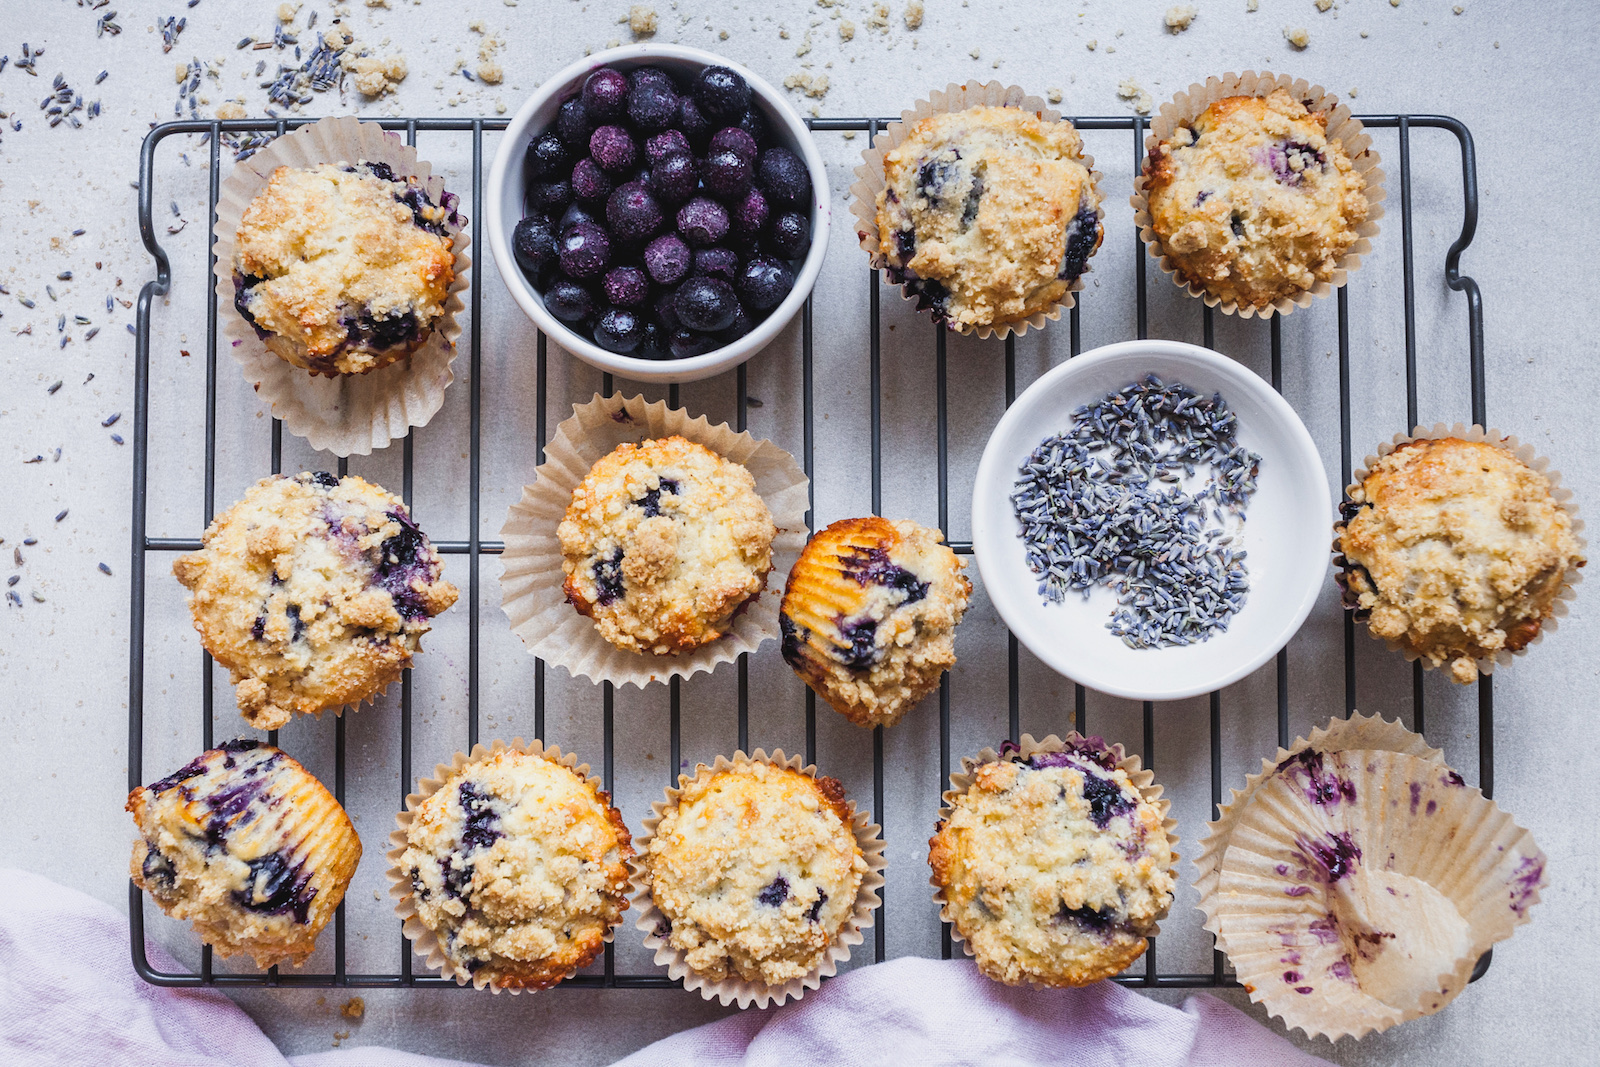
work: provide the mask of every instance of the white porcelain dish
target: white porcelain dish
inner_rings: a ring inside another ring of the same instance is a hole
[[[553,76],[522,104],[506,129],[487,177],[484,211],[489,243],[496,265],[513,298],[530,319],[555,342],[592,366],[635,382],[687,382],[705,378],[740,365],[771,342],[801,308],[818,275],[827,249],[830,214],[828,181],[822,160],[801,118],[768,82],[736,62],[699,49],[667,44],[637,44],[594,53]],[[552,126],[561,103],[577,91],[591,72],[609,65],[624,71],[647,65],[660,66],[684,83],[706,65],[728,66],[746,79],[777,143],[792,150],[806,163],[812,181],[811,246],[789,295],[751,333],[722,348],[682,360],[651,360],[609,352],[570,329],[546,310],[543,299],[522,273],[510,250],[511,231],[524,214],[523,156],[532,137]]]
[[[1270,660],[1302,625],[1327,578],[1333,504],[1324,468],[1312,438],[1292,408],[1267,382],[1237,362],[1214,351],[1179,342],[1146,340],[1117,343],[1081,355],[1046,372],[1014,402],[992,433],[978,468],[972,506],[973,548],[985,588],[1003,620],[1032,653],[1057,672],[1091,689],[1134,700],[1172,700],[1207,693],[1240,680]],[[1238,419],[1240,443],[1262,457],[1256,491],[1248,505],[1242,530],[1249,580],[1248,599],[1224,631],[1196,644],[1156,649],[1132,649],[1105,627],[1116,601],[1110,590],[1097,587],[1087,600],[1072,591],[1062,603],[1048,603],[1037,592],[1039,580],[1029,569],[1010,499],[1020,467],[1043,440],[1070,427],[1075,410],[1153,372],[1167,383],[1182,383],[1205,395],[1219,391]]]

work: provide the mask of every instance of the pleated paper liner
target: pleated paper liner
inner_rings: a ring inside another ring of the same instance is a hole
[[[782,578],[797,559],[807,536],[808,478],[795,458],[773,443],[667,406],[665,400],[647,404],[643,397],[596,396],[558,426],[532,484],[524,486],[520,500],[511,506],[502,534],[506,546],[501,557],[502,609],[529,652],[575,676],[643,688],[650,683],[710,670],[779,637],[778,617]],[[725,636],[690,652],[664,656],[628,651],[607,643],[591,619],[578,613],[565,599],[562,551],[557,532],[575,490],[596,462],[620,444],[680,435],[746,467],[755,478],[756,488],[770,510],[778,532],[772,543],[773,570],[768,576],[768,587],[741,607]]]
[[[863,943],[865,930],[873,926],[875,910],[880,907],[886,862],[880,826],[870,822],[871,815],[849,800],[850,826],[867,867],[858,891],[854,912],[841,928],[819,964],[804,976],[775,987],[734,977],[718,980],[708,978],[691,969],[683,951],[672,946],[668,938],[656,933],[667,921],[652,899],[643,863],[664,813],[677,805],[684,784],[740,766],[760,763],[794,770],[815,778],[816,765],[807,765],[799,755],[789,756],[778,748],[769,756],[760,748],[750,755],[738,750],[732,757],[717,756],[711,765],[697,764],[695,776],[679,775],[679,787],[668,787],[665,800],[652,803],[652,815],[643,821],[641,833],[635,842],[632,883],[640,913],[634,925],[645,934],[644,945],[655,952],[654,963],[667,967],[669,978],[682,981],[685,990],[698,991],[706,1001],[715,999],[725,1006],[736,1001],[740,1008],[776,1006],[797,999],[837,973],[839,965],[849,960],[853,946]]]
[[[889,266],[881,251],[876,202],[878,193],[885,187],[884,156],[907,138],[919,121],[937,114],[952,113],[980,106],[1013,107],[1038,114],[1044,122],[1062,121],[1061,113],[1047,106],[1044,100],[1015,85],[1003,86],[998,82],[960,84],[950,83],[944,91],[936,91],[901,113],[900,121],[888,123],[877,135],[872,146],[862,151],[863,163],[854,170],[858,180],[850,188],[858,242],[868,254],[874,267],[881,270]],[[952,324],[951,328],[983,339],[1025,334],[1029,328],[1042,329],[1047,321],[1055,321],[1075,304],[1074,292],[1081,290],[1090,267],[1086,267],[1053,307],[1017,321],[965,328]],[[1101,174],[1094,169],[1094,158],[1082,151],[1080,136],[1080,161],[1089,172],[1091,184],[1098,194]],[[1096,207],[1096,218],[1104,223],[1104,197]],[[900,289],[902,297],[914,305],[915,297]],[[886,272],[883,276],[885,284],[897,287]]]
[[[1345,490],[1344,500],[1349,501],[1378,461],[1403,445],[1418,440],[1434,440],[1452,437],[1467,441],[1488,443],[1505,449],[1549,481],[1552,499],[1570,518],[1580,557],[1585,553],[1587,543],[1582,534],[1584,526],[1572,491],[1560,484],[1562,476],[1558,470],[1550,469],[1550,460],[1537,454],[1533,447],[1494,428],[1486,430],[1478,425],[1435,423],[1431,428],[1418,425],[1411,434],[1395,434],[1392,441],[1380,445],[1376,453],[1366,456],[1361,467],[1352,476],[1352,482]],[[1497,667],[1507,667],[1559,628],[1559,620],[1567,615],[1583,577],[1582,569],[1574,566],[1566,568],[1562,584],[1551,607],[1551,615],[1542,620],[1539,632],[1522,648],[1514,651],[1501,649],[1492,656],[1474,660],[1480,676],[1492,675]],[[1345,594],[1345,607],[1351,609],[1346,576],[1350,564],[1342,552],[1341,544],[1345,523],[1341,520],[1335,524],[1332,547],[1335,576]],[[1402,653],[1408,661],[1421,661],[1425,671],[1448,667],[1449,663],[1436,665],[1430,659],[1395,640],[1379,638],[1368,629],[1369,636],[1382,640],[1391,651]]]
[[[1155,783],[1153,771],[1143,768],[1140,756],[1127,754],[1120,743],[1107,745],[1115,760],[1117,767],[1127,773],[1129,780],[1145,801],[1156,806],[1163,820],[1162,824],[1171,852],[1171,871],[1175,871],[1180,858],[1175,847],[1180,839],[1176,833],[1177,821],[1171,815],[1171,802],[1163,798],[1164,787]],[[956,799],[966,794],[976,779],[976,772],[981,766],[1010,758],[1009,754],[1004,756],[991,747],[985,747],[975,756],[962,757],[960,770],[951,774],[949,781],[951,788],[943,792],[938,821],[942,823],[951,817]],[[1089,739],[1072,730],[1064,739],[1054,733],[1036,741],[1031,734],[1023,734],[1017,744],[1017,758],[1025,761],[1037,753],[1052,753],[1100,739]],[[942,886],[930,875],[930,885],[934,886],[933,898],[940,908],[940,917],[949,929],[952,942],[961,944],[967,957],[975,957],[975,951],[959,930]],[[1024,975],[1031,985],[1050,987],[1028,975]]]
[[[465,309],[464,296],[470,282],[469,232],[450,224],[455,273],[442,314],[425,343],[409,356],[364,374],[321,377],[294,366],[271,352],[234,307],[233,263],[238,226],[251,200],[263,190],[277,167],[305,168],[327,163],[383,162],[398,174],[419,179],[435,204],[443,203],[444,182],[398,135],[348,116],[325,118],[276,139],[236,166],[220,185],[215,226],[216,288],[226,352],[241,366],[245,377],[285,428],[317,449],[343,456],[368,454],[428,423],[442,406],[461,329],[457,318]]]
[[[1358,239],[1339,259],[1330,279],[1320,280],[1294,297],[1281,297],[1266,308],[1241,307],[1211,294],[1200,284],[1183,278],[1177,263],[1167,256],[1153,228],[1142,165],[1134,178],[1134,195],[1130,198],[1140,236],[1159,267],[1174,283],[1209,306],[1241,317],[1287,315],[1342,286],[1359,267],[1362,256],[1371,253],[1371,240],[1379,233],[1378,220],[1383,216],[1384,176],[1370,136],[1334,94],[1303,79],[1266,72],[1249,71],[1208,78],[1204,84],[1196,83],[1160,107],[1145,140],[1146,154],[1184,123],[1193,121],[1214,102],[1232,96],[1265,96],[1282,87],[1311,110],[1328,112],[1327,137],[1342,144],[1355,170],[1366,178],[1365,194],[1369,207],[1367,218],[1354,229]]]
[[[501,985],[484,972],[475,974],[457,966],[446,954],[435,933],[417,916],[410,877],[401,868],[402,858],[408,847],[407,833],[421,804],[466,767],[492,758],[502,752],[515,751],[542,758],[572,771],[582,779],[598,787],[603,785],[586,764],[579,764],[574,753],[562,753],[559,746],[545,746],[538,740],[526,742],[518,736],[509,743],[497,740],[488,745],[478,743],[469,754],[457,752],[450,763],[436,765],[433,778],[419,779],[416,792],[407,795],[404,810],[396,815],[397,829],[388,836],[392,848],[385,854],[391,865],[386,873],[391,885],[389,895],[396,901],[395,912],[402,920],[402,932],[427,967],[455,980],[458,985],[472,984],[476,989],[490,988],[493,993],[509,992],[514,995],[525,991],[521,985]],[[614,924],[604,933],[603,944],[614,940],[616,928]],[[559,979],[563,982],[577,973],[580,967],[574,967]],[[600,790],[599,799],[609,803],[609,796]],[[624,898],[623,911],[629,906]]]

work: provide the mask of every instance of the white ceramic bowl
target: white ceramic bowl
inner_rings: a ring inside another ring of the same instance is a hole
[[[558,344],[595,367],[633,381],[684,382],[702,379],[738,366],[769,344],[801,308],[817,277],[826,252],[830,217],[828,182],[822,160],[802,120],[770,84],[740,64],[702,50],[668,44],[640,44],[606,50],[587,57],[553,76],[519,108],[498,148],[487,179],[484,210],[489,243],[498,269],[513,297],[529,318]],[[561,103],[580,88],[585,78],[596,69],[610,65],[625,71],[648,65],[659,66],[685,81],[707,65],[727,66],[745,77],[777,143],[795,152],[806,164],[812,180],[811,246],[789,295],[751,333],[722,348],[682,360],[650,360],[606,351],[547,312],[543,298],[530,284],[512,256],[510,240],[513,227],[523,216],[525,188],[522,161],[530,139],[553,125]]]
[[[1227,686],[1256,670],[1283,648],[1305,620],[1327,576],[1333,509],[1328,483],[1314,442],[1293,409],[1266,381],[1228,357],[1188,343],[1146,340],[1111,344],[1071,359],[1043,375],[1014,402],[991,435],[977,471],[972,508],[973,547],[986,590],[1004,621],[1030,651],[1054,670],[1087,687],[1131,700],[1170,700],[1199,695]],[[1255,493],[1247,505],[1242,534],[1250,587],[1244,607],[1231,618],[1228,630],[1196,644],[1156,649],[1132,649],[1105,627],[1116,602],[1112,591],[1096,586],[1088,600],[1070,591],[1063,603],[1048,603],[1036,592],[1040,580],[1029,570],[1010,498],[1021,465],[1044,439],[1070,428],[1074,411],[1152,372],[1168,383],[1181,383],[1206,396],[1218,391],[1237,416],[1239,443],[1262,457]]]

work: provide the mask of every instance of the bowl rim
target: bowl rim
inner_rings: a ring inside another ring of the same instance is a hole
[[[829,183],[821,154],[802,119],[772,84],[740,63],[705,50],[676,44],[640,43],[604,50],[577,60],[549,78],[522,103],[506,127],[489,171],[482,208],[493,258],[511,297],[534,324],[568,351],[592,366],[632,381],[681,382],[700,380],[743,363],[769,344],[788,325],[810,294],[826,255],[831,211]],[[729,67],[739,73],[782,122],[810,175],[813,193],[811,246],[788,295],[753,331],[738,340],[700,355],[678,360],[649,360],[607,351],[577,333],[549,313],[515,261],[509,245],[510,220],[506,219],[500,203],[507,183],[521,178],[517,167],[536,112],[552,100],[570,92],[595,69],[626,61],[640,66],[662,58]]]
[[[1043,374],[1016,398],[992,431],[977,468],[974,486],[1011,485],[1015,474],[1002,457],[999,442],[1024,421],[1028,396],[1057,389],[1064,379],[1088,373],[1101,364],[1135,355],[1164,357],[1200,365],[1237,380],[1286,432],[1291,453],[1302,465],[1317,472],[1325,514],[1319,530],[1331,531],[1335,516],[1326,473],[1316,443],[1295,410],[1279,392],[1246,365],[1217,351],[1186,342],[1148,339],[1112,343],[1071,358]],[[1240,681],[1270,661],[1298,633],[1322,592],[1327,553],[1319,552],[1319,580],[1306,583],[1293,610],[1269,640],[1263,641],[1260,649],[1229,670],[1200,684],[1174,685],[1157,683],[1163,672],[1151,671],[1147,686],[1084,681],[1063,668],[1052,636],[1033,632],[1027,620],[1014,617],[1011,591],[995,595],[1002,565],[998,554],[1014,539],[1009,508],[998,519],[984,508],[993,496],[976,489],[972,495],[971,522],[973,553],[988,596],[1005,625],[1041,662],[1055,672],[1094,691],[1131,700],[1172,701],[1208,694]],[[1325,548],[1326,537],[1319,532],[1318,548]],[[1009,501],[1009,487],[1002,499]]]

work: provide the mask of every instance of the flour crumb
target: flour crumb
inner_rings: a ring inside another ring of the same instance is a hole
[[[222,103],[216,110],[215,117],[219,120],[241,119],[246,117],[247,111],[239,102],[230,101]]]
[[[814,98],[823,98],[829,90],[829,79],[827,75],[815,75],[808,71],[801,71],[785,76],[784,85],[786,89],[801,91],[806,96]]]
[[[297,3],[282,3],[278,6],[276,14],[278,21],[287,24],[293,22],[301,5]]]
[[[1284,27],[1283,34],[1287,42],[1297,51],[1306,49],[1310,42],[1310,35],[1307,29],[1303,27],[1294,28]]]
[[[366,97],[377,97],[393,91],[407,77],[408,69],[404,56],[398,53],[385,57],[370,55],[352,56],[347,52],[341,61],[342,68],[353,76],[352,80],[357,90]]]
[[[974,60],[981,58],[979,48],[973,48],[969,54]]]
[[[1348,92],[1348,96],[1353,99],[1359,95],[1359,91],[1357,87],[1351,87]]]
[[[1086,48],[1090,51],[1096,50],[1098,43],[1097,39],[1090,39],[1086,44]]]
[[[812,42],[811,33],[808,28],[804,33],[800,45],[796,48],[795,57],[803,57],[811,51],[812,47]]]
[[[1465,10],[1464,6],[1460,5],[1457,5],[1452,8],[1453,14],[1458,15],[1458,16],[1463,14]]]
[[[1332,9],[1334,5],[1334,0],[1313,0],[1318,11],[1324,13]]]
[[[1125,78],[1120,81],[1117,90],[1117,95],[1121,100],[1130,101],[1135,111],[1140,114],[1149,114],[1153,103],[1153,99],[1150,93],[1142,87],[1132,78]]]
[[[925,14],[925,7],[922,0],[910,0],[905,9],[903,20],[907,29],[916,30],[921,27]]]
[[[341,1008],[341,1015],[347,1018],[358,1019],[363,1017],[365,1009],[364,999],[358,996],[349,999]]]
[[[1259,0],[1246,0],[1246,13],[1256,13],[1259,9]]]
[[[842,42],[848,42],[854,39],[856,31],[855,23],[849,19],[845,19],[840,23],[839,30],[839,36]]]
[[[1050,88],[1047,92],[1047,101],[1053,104],[1057,104],[1061,102],[1063,98],[1063,90],[1059,88]]]
[[[878,2],[873,5],[872,13],[864,20],[868,29],[884,35],[888,31],[890,19],[890,8],[886,2]]]
[[[1179,5],[1168,8],[1164,21],[1169,32],[1175,34],[1181,33],[1188,29],[1198,14],[1196,7],[1192,5]]]
[[[651,36],[657,32],[658,26],[658,16],[656,11],[653,7],[643,4],[633,4],[629,10],[627,20],[631,32],[635,38]]]

